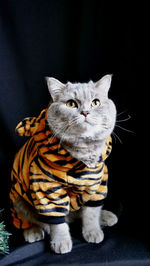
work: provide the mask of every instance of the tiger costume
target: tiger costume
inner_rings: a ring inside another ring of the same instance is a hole
[[[60,140],[56,138],[50,130],[47,120],[47,109],[44,109],[37,118],[26,118],[16,126],[16,132],[21,136],[29,136],[29,139],[19,151],[16,155],[11,173],[11,177],[12,185],[10,193],[10,197],[12,205],[11,211],[13,219],[13,223],[15,227],[25,229],[30,228],[32,225],[16,213],[13,207],[13,202],[20,196],[33,207],[38,215],[39,221],[50,224],[57,224],[65,222],[65,216],[71,211],[79,210],[81,206],[101,206],[107,194],[107,189],[108,173],[105,161],[112,149],[112,143],[110,135],[107,139],[103,151],[95,168],[88,168],[84,163],[73,158],[60,144]]]

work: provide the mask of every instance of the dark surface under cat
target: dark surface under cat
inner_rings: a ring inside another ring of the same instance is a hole
[[[150,266],[150,245],[146,244],[142,239],[137,237],[130,234],[123,233],[122,230],[118,229],[118,224],[113,228],[104,228],[105,236],[104,241],[100,244],[90,244],[85,242],[81,235],[80,230],[76,231],[77,225],[79,229],[80,228],[77,222],[71,225],[71,231],[73,238],[73,248],[72,252],[67,254],[61,255],[54,254],[49,248],[48,242],[49,240],[47,236],[46,241],[42,241],[36,242],[32,244],[24,243],[21,237],[22,236],[18,237],[18,243],[14,243],[14,236],[11,242],[10,254],[5,256],[6,257],[1,257],[0,264],[1,266],[10,265],[25,266],[30,265],[34,266],[43,265],[63,265],[67,266],[72,265],[76,266],[79,265],[96,265],[127,266]]]

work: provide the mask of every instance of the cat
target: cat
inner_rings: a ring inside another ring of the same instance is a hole
[[[110,147],[107,145],[108,150],[104,152],[107,153],[103,155],[107,140],[113,131],[116,120],[116,108],[114,102],[108,98],[108,92],[111,85],[112,75],[106,75],[97,82],[90,81],[87,83],[75,83],[67,82],[67,84],[62,83],[56,79],[48,77],[46,78],[49,91],[51,96],[51,100],[47,112],[47,122],[49,129],[53,134],[51,140],[52,142],[55,138],[59,139],[59,144],[64,148],[63,153],[66,151],[76,160],[80,162],[93,173],[97,168],[101,156],[101,163],[103,162],[104,158],[109,151]],[[70,215],[65,218],[66,220],[57,224],[50,224],[38,220],[37,214],[32,206],[20,196],[18,196],[13,202],[13,207],[16,213],[28,221],[28,222],[33,224],[31,228],[26,228],[23,233],[26,241],[31,242],[43,239],[45,231],[50,234],[51,240],[51,249],[56,253],[64,254],[71,251],[72,247],[72,242],[69,230],[68,222],[76,216],[81,218],[82,222],[82,233],[85,240],[92,243],[99,243],[104,239],[104,234],[101,226],[104,225],[113,226],[117,221],[117,216],[111,212],[102,209],[102,205],[89,206],[85,204],[76,212],[70,213]],[[35,121],[36,126],[38,124],[42,116],[38,119],[29,119],[22,123],[26,131],[30,135],[29,126],[28,122]],[[84,200],[87,196],[89,191],[86,191],[86,197],[81,199]],[[20,133],[23,126],[19,126]],[[107,174],[106,172],[105,182],[107,181]],[[103,171],[102,166],[99,172]],[[32,123],[32,130],[34,128]],[[104,186],[103,186],[106,190],[108,189]]]

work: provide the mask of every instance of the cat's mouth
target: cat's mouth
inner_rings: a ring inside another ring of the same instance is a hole
[[[91,124],[87,118],[85,118],[84,122],[88,124]]]
[[[93,122],[87,117],[86,116],[83,122],[84,123],[89,125],[93,125],[95,123],[91,123]]]

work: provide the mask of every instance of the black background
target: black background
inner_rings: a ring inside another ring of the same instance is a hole
[[[57,78],[62,82],[73,81],[87,82],[91,79],[96,81],[106,74],[113,73],[113,79],[111,89],[109,94],[116,104],[118,112],[117,120],[124,120],[130,115],[132,119],[116,124],[134,132],[133,133],[122,130],[116,126],[115,132],[121,140],[122,144],[117,139],[113,139],[113,151],[108,161],[110,177],[109,186],[109,195],[106,203],[107,207],[120,214],[120,225],[124,231],[129,231],[137,235],[147,236],[149,220],[149,201],[148,166],[145,161],[148,156],[148,145],[146,117],[145,107],[146,91],[149,84],[145,69],[147,53],[146,44],[146,8],[144,4],[138,3],[132,5],[125,0],[118,3],[104,1],[88,0],[75,1],[63,0],[54,1],[42,0],[35,0],[8,1],[0,1],[0,119],[1,123],[0,154],[1,183],[0,188],[0,207],[7,210],[8,202],[8,194],[10,186],[10,173],[14,155],[25,140],[15,135],[14,129],[18,122],[25,117],[38,115],[41,110],[46,107],[49,101],[49,96],[44,77],[49,76]]]

